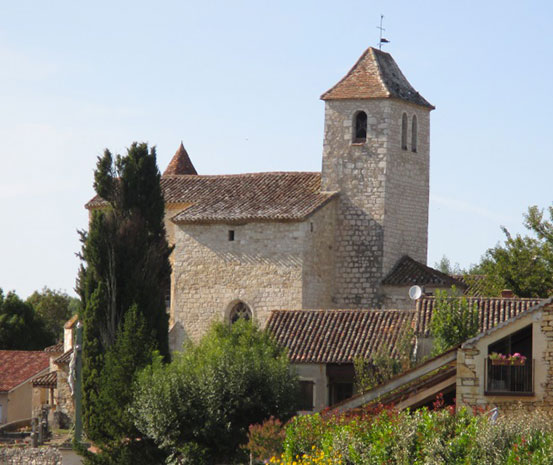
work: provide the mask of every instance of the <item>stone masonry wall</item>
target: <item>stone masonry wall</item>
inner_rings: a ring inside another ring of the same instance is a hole
[[[305,223],[306,227],[302,278],[303,282],[302,308],[313,309],[331,308],[335,275],[334,244],[337,200],[333,200],[323,208],[310,217]]]
[[[312,234],[327,234],[324,225],[333,214],[333,205],[327,205],[303,222],[287,223],[266,222],[241,225],[226,225],[220,224],[175,226],[172,232],[176,245],[173,255],[173,275],[171,313],[172,330],[170,336],[171,350],[181,348],[184,339],[198,340],[205,333],[212,322],[228,319],[229,312],[238,301],[246,303],[252,311],[254,319],[263,327],[266,323],[271,311],[277,309],[302,309],[304,301],[304,280],[308,283],[305,291],[308,303],[318,307],[325,303],[324,293],[328,291],[328,281],[323,275],[331,259],[323,254],[316,259],[310,256],[313,248],[323,249],[328,241],[324,236],[320,241],[311,239]],[[305,257],[309,256],[309,272],[304,270]],[[229,229],[234,231],[234,242],[228,239]],[[315,228],[311,233],[311,222]],[[319,263],[323,271],[318,272]]]
[[[532,411],[537,408],[550,409],[553,405],[553,304],[539,311],[533,312],[494,332],[478,341],[474,346],[460,349],[457,358],[457,407],[478,407],[488,409],[498,407],[501,413],[514,413],[522,409]],[[488,345],[531,324],[532,326],[534,373],[534,396],[501,396],[485,394],[485,360],[488,355]]]
[[[390,134],[388,142],[388,155],[386,171],[384,229],[383,275],[387,275],[397,261],[405,254],[420,262],[426,264],[427,258],[429,191],[429,110],[415,105],[411,105],[396,101],[391,101]],[[403,112],[408,115],[408,127],[407,150],[401,150],[401,123]],[[417,147],[417,152],[411,152],[411,124],[413,115],[416,115],[418,128]]]
[[[428,204],[428,112],[413,105],[388,99],[365,100],[334,100],[325,102],[325,134],[323,150],[322,181],[323,190],[340,191],[336,230],[336,281],[333,306],[338,308],[379,307],[383,301],[379,288],[381,280],[398,258],[407,252],[415,259],[426,262],[426,252]],[[419,153],[401,153],[401,108],[410,114],[416,111],[420,120],[418,125],[419,143]],[[353,121],[357,111],[365,111],[368,117],[367,138],[366,143],[352,143]]]

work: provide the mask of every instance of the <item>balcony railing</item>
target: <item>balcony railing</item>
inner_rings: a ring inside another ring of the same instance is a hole
[[[527,359],[524,365],[494,365],[490,359],[486,359],[486,390],[485,394],[490,395],[533,395],[534,391],[534,364],[532,359]]]

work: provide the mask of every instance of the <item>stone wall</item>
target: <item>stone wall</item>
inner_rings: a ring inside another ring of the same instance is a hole
[[[425,108],[391,100],[390,111],[387,167],[386,168],[384,229],[383,275],[387,274],[401,257],[405,254],[426,265],[427,258],[429,191],[429,161],[430,111]],[[408,115],[408,150],[401,150],[401,123],[403,112]],[[411,120],[416,114],[418,129],[417,152],[411,152]]]
[[[254,319],[264,327],[271,311],[277,309],[302,309],[304,304],[304,296],[308,305],[317,307],[325,305],[330,298],[328,273],[332,260],[329,238],[332,233],[332,222],[327,224],[334,215],[332,201],[303,222],[278,223],[274,222],[251,223],[240,225],[213,224],[205,225],[174,225],[172,235],[177,245],[173,253],[173,266],[170,345],[172,350],[179,349],[185,339],[198,340],[206,331],[212,322],[228,319],[230,310],[239,301],[246,303],[252,311]],[[234,241],[229,241],[229,233],[234,230]]]
[[[531,411],[537,408],[551,408],[553,404],[553,304],[542,309],[531,312],[505,326],[500,327],[471,344],[466,344],[458,351],[457,362],[457,384],[456,389],[457,407],[479,407],[488,409],[498,407],[500,412],[507,413],[516,411],[522,408]],[[489,345],[532,324],[533,382],[533,395],[494,395],[486,394],[485,378],[485,368]]]
[[[369,100],[331,100],[325,102],[325,133],[323,149],[322,182],[323,190],[340,192],[336,231],[336,285],[333,305],[338,308],[379,307],[382,303],[379,287],[383,277],[403,254],[408,254],[416,260],[426,263],[429,177],[429,110],[414,105],[389,99],[373,99]],[[418,149],[416,153],[401,150],[401,118],[404,111],[411,117],[415,113],[418,119]],[[353,119],[359,110],[365,111],[368,117],[367,138],[364,143],[352,143]]]
[[[20,448],[0,447],[0,465],[62,465],[62,455],[57,449],[44,447],[38,448]]]
[[[57,388],[55,393],[56,399],[56,421],[60,427],[68,428],[71,424],[72,426],[75,416],[74,400],[71,393],[68,381],[69,371],[69,364],[59,364],[57,372]]]

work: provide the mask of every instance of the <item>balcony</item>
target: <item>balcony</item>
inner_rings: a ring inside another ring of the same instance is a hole
[[[527,396],[532,396],[534,393],[534,361],[531,359],[527,359],[524,365],[494,365],[490,359],[486,359],[486,364],[485,371],[486,377],[485,386],[486,388],[485,395]]]

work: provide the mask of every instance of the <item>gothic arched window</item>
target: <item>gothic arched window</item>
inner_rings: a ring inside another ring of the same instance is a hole
[[[403,113],[402,117],[401,138],[401,146],[402,150],[407,150],[407,143],[408,125],[408,121],[407,114]]]
[[[367,133],[367,114],[363,111],[359,111],[355,116],[354,136],[353,141],[355,143],[362,143],[366,141]]]
[[[417,152],[417,120],[416,115],[413,115],[412,119],[411,136],[411,151],[413,152]]]
[[[231,323],[232,324],[240,319],[251,320],[252,316],[252,313],[249,307],[243,302],[237,302],[232,308],[230,312],[229,318]]]

